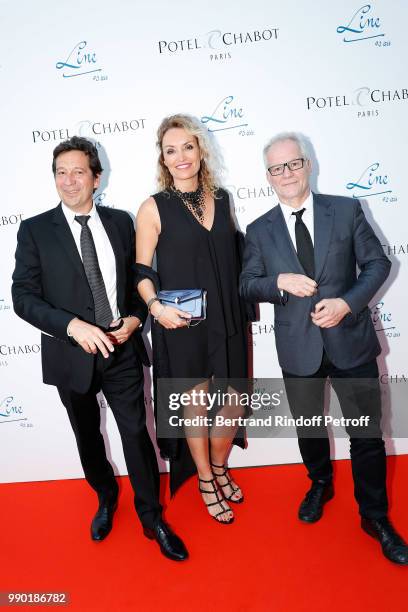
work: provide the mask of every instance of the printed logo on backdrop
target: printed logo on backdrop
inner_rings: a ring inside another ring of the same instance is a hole
[[[249,332],[249,342],[255,347],[257,344],[257,340],[262,336],[267,336],[274,333],[274,325],[269,321],[264,322],[260,321],[256,322],[251,322],[248,328]]]
[[[247,200],[262,199],[269,199],[274,193],[272,189],[269,185],[257,186],[237,186],[233,184],[225,185],[226,190],[232,193],[234,200],[235,207],[234,208],[237,214],[246,212],[247,208]]]
[[[96,205],[105,207],[110,208],[115,208],[115,205],[109,201],[109,197],[106,192],[106,191],[103,192],[94,194],[93,199]]]
[[[87,41],[83,40],[76,43],[66,57],[65,61],[57,61],[55,67],[64,79],[76,77],[82,77],[87,76],[91,78],[95,81],[104,81],[108,78],[106,74],[102,74],[103,69],[100,63],[99,59],[95,50],[91,48]]]
[[[228,131],[232,130],[241,136],[252,136],[255,132],[249,126],[244,108],[239,103],[233,95],[228,95],[217,101],[211,114],[201,116],[201,121],[207,128],[211,132]]]
[[[385,204],[396,203],[398,199],[393,192],[390,179],[386,171],[383,170],[379,162],[375,162],[366,167],[356,181],[347,183],[346,186],[347,190],[351,191],[351,196],[357,199],[371,197],[377,197]]]
[[[379,376],[380,383],[384,385],[397,384],[405,384],[405,386],[408,382],[408,375],[406,374],[396,374],[384,373]]]
[[[385,253],[388,257],[397,256],[395,257],[400,257],[408,255],[408,243],[397,243],[395,244],[382,244]]]
[[[377,47],[388,47],[392,44],[389,40],[385,40],[385,35],[380,18],[376,12],[374,6],[370,4],[366,4],[357,9],[352,16],[347,25],[339,25],[337,28],[337,34],[342,35],[342,42],[349,43],[364,41],[372,41]]]
[[[22,220],[23,213],[17,213],[17,214],[5,215],[1,215],[0,218],[0,228],[8,228],[19,225]]]
[[[32,130],[32,138],[34,143],[61,141],[68,139],[75,135],[91,138],[95,140],[108,136],[114,136],[133,135],[144,130],[146,118],[130,118],[123,120],[114,119],[102,121],[81,120],[69,128],[53,128]]]
[[[380,114],[380,108],[392,104],[405,104],[408,100],[408,88],[379,89],[366,86],[362,86],[353,91],[351,94],[340,94],[324,96],[307,96],[306,103],[307,110],[313,112],[322,111],[326,112],[337,111],[342,108],[355,111],[357,118],[377,118]]]
[[[28,358],[40,353],[41,350],[40,345],[36,344],[28,345],[14,345],[0,344],[0,367],[5,367],[9,365],[9,360],[19,358]]]
[[[33,425],[27,422],[28,419],[22,406],[18,400],[14,396],[11,395],[3,397],[0,396],[0,425],[3,425],[7,423],[19,423],[20,426],[25,427],[32,427]]]
[[[160,55],[177,55],[192,52],[203,52],[207,53],[209,60],[214,62],[228,60],[232,59],[234,49],[244,47],[255,44],[267,44],[278,39],[279,28],[263,27],[257,30],[236,32],[227,31],[225,32],[219,29],[215,29],[200,35],[196,35],[189,38],[178,40],[171,39],[158,41],[158,50]]]
[[[11,305],[7,302],[5,298],[0,298],[0,314],[11,310]]]
[[[371,308],[371,315],[375,330],[376,330],[377,334],[384,334],[388,338],[400,338],[400,333],[397,328],[393,319],[392,313],[388,309],[384,301],[380,301]]]

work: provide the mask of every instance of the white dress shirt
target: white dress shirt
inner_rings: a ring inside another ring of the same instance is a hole
[[[97,211],[94,202],[92,208],[88,214],[90,218],[88,221],[88,226],[92,234],[97,254],[99,265],[106,289],[108,299],[113,315],[113,320],[119,319],[120,315],[117,304],[117,290],[116,261],[112,246]],[[82,257],[80,244],[81,226],[75,219],[76,214],[62,202],[62,210],[66,218],[82,261]]]
[[[302,205],[298,208],[294,208],[288,205],[279,202],[293,245],[297,252],[297,248],[295,230],[296,216],[291,214],[304,208],[305,210],[302,216],[302,219],[306,226],[310,234],[314,246],[314,223],[313,200],[313,195],[311,191],[309,195]]]

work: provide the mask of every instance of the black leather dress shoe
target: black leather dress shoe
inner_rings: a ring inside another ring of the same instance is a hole
[[[323,511],[323,507],[326,502],[333,498],[334,494],[334,491],[332,482],[327,483],[319,481],[314,481],[310,489],[307,493],[299,508],[298,516],[300,520],[309,523],[317,522],[321,518]]]
[[[98,510],[93,519],[91,525],[91,538],[95,541],[102,541],[110,533],[112,526],[113,516],[117,508],[117,494],[108,500],[101,496]]]
[[[147,538],[156,540],[160,547],[160,549],[163,555],[172,560],[179,561],[186,560],[188,557],[188,553],[182,541],[162,519],[158,520],[153,529],[146,527],[143,528],[144,534]]]
[[[365,532],[379,541],[381,545],[384,556],[394,563],[404,565],[408,565],[408,546],[399,534],[397,533],[387,517],[384,517],[380,519],[375,519],[361,518],[361,527]]]

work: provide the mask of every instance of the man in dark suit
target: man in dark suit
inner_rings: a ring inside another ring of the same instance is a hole
[[[163,554],[173,560],[184,560],[188,555],[182,542],[162,519],[159,498],[159,473],[155,452],[146,427],[143,388],[143,364],[149,364],[140,331],[146,317],[146,308],[135,292],[131,269],[135,259],[135,243],[133,222],[127,212],[94,206],[93,193],[99,185],[102,169],[96,147],[84,138],[74,137],[54,148],[52,165],[56,186],[61,202],[57,207],[22,222],[19,232],[12,292],[15,312],[22,318],[41,330],[43,381],[56,386],[66,409],[74,432],[85,477],[98,496],[100,505],[91,525],[91,538],[97,541],[103,540],[110,532],[114,513],[117,506],[118,488],[112,467],[107,458],[100,428],[100,410],[95,394],[102,390],[113,412],[121,436],[128,473],[134,492],[135,506],[146,536],[157,541]]]
[[[380,427],[381,403],[376,357],[381,350],[372,322],[368,304],[388,276],[391,265],[364,214],[358,200],[312,193],[309,184],[311,165],[307,140],[299,134],[285,133],[274,137],[264,149],[267,177],[279,200],[279,204],[248,226],[241,283],[241,293],[249,302],[269,302],[274,304],[276,345],[291,411],[294,418],[315,416],[316,428],[297,427],[300,452],[313,484],[299,507],[299,519],[312,524],[321,518],[324,504],[334,496],[329,441],[326,428],[318,418],[323,416],[325,383],[328,376],[339,399],[344,417],[368,416],[368,429],[348,427],[356,499],[359,505],[362,529],[380,541],[385,557],[397,563],[408,565],[408,547],[392,526],[387,517],[386,470],[385,448]]]

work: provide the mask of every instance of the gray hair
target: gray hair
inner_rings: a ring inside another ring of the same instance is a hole
[[[276,135],[269,140],[265,146],[263,150],[263,156],[265,165],[267,168],[267,161],[266,157],[271,147],[277,143],[284,142],[282,141],[290,140],[297,144],[304,159],[309,160],[311,159],[311,146],[309,142],[309,139],[302,134],[297,132],[283,132]]]

